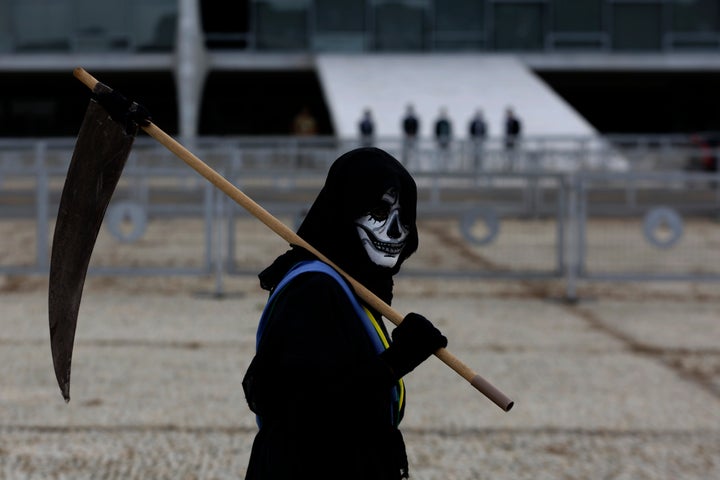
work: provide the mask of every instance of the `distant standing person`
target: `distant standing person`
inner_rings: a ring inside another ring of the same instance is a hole
[[[420,124],[419,120],[415,112],[414,108],[415,107],[411,104],[406,107],[406,112],[402,122],[403,133],[406,138],[415,139],[418,135]]]
[[[362,146],[368,147],[373,146],[374,142],[374,119],[373,121],[371,110],[368,108],[364,110],[363,115],[358,125],[361,143],[361,147]]]
[[[294,117],[292,125],[292,134],[299,136],[312,136],[318,134],[317,123],[307,106],[304,106],[296,116]]]
[[[413,105],[409,104],[406,108],[406,111],[401,123],[403,134],[403,144],[402,163],[407,166],[410,162],[411,158],[415,155],[417,147],[417,142],[420,129],[420,122]]]
[[[474,114],[470,121],[468,129],[469,136],[471,140],[476,141],[484,141],[487,136],[487,125],[482,109],[477,109]]]
[[[317,122],[310,110],[308,106],[303,106],[293,120],[291,128],[292,134],[298,137],[311,137],[318,134]],[[313,156],[312,152],[305,151],[305,147],[312,147],[312,142],[298,141],[298,145],[296,161],[296,166],[302,166],[307,164],[311,164],[313,160]]]
[[[507,150],[513,150],[516,146],[522,131],[522,124],[519,118],[515,114],[512,108],[508,107],[506,110],[505,121],[505,146]]]
[[[487,124],[482,110],[478,108],[469,123],[468,132],[472,147],[474,163],[475,168],[478,169],[482,167],[482,158],[484,143],[488,134]]]
[[[443,107],[440,111],[439,115],[435,123],[435,135],[436,141],[440,149],[445,150],[449,147],[452,139],[452,124],[447,113],[447,109]]]

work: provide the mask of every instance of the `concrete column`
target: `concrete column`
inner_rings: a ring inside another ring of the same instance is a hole
[[[198,133],[200,111],[203,87],[207,71],[207,59],[200,17],[199,0],[178,0],[178,23],[175,56],[175,77],[178,98],[179,132],[182,142],[189,144],[193,142]]]

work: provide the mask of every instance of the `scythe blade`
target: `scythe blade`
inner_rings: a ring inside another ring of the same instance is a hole
[[[104,215],[127,159],[137,131],[137,126],[126,130],[111,118],[104,108],[96,101],[91,99],[80,129],[61,196],[52,244],[49,278],[49,317],[50,339],[54,369],[57,381],[65,401],[69,401],[70,378],[72,357],[77,320],[85,279],[91,256]],[[96,94],[113,92],[106,84],[98,83],[92,91]]]

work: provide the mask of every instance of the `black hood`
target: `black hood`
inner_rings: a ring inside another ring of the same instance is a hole
[[[418,249],[418,234],[416,224],[417,187],[413,179],[400,162],[386,152],[375,147],[367,147],[353,150],[342,155],[331,166],[324,185],[299,228],[297,234],[355,279],[389,304],[392,296],[392,276],[398,272],[403,262]],[[355,223],[356,219],[366,214],[391,187],[399,192],[403,224],[410,228],[406,244],[394,268],[380,267],[371,261],[362,245]],[[279,258],[272,266],[260,274],[261,284],[265,288],[272,288],[292,265],[310,255],[302,249],[296,247]]]

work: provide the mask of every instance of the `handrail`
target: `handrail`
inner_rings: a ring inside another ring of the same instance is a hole
[[[484,171],[634,171],[703,170],[720,155],[720,134],[703,133],[699,134],[618,134],[593,136],[557,135],[526,135],[515,150],[510,152],[505,149],[502,136],[491,136],[480,144],[464,138],[455,139],[448,150],[440,150],[432,138],[423,137],[410,146],[399,137],[382,137],[375,139],[374,144],[401,159],[411,171],[460,171],[480,173]],[[360,145],[359,139],[328,136],[306,137],[280,136],[199,136],[190,143],[200,151],[212,153],[216,158],[244,158],[253,160],[245,163],[244,168],[264,168],[273,162],[284,161],[291,165],[292,159],[302,156],[305,161],[299,161],[292,167],[297,170],[325,170],[333,160],[343,152]],[[69,137],[26,138],[9,138],[0,138],[0,169],[4,162],[16,163],[38,149],[56,153],[57,158],[65,155],[68,160],[76,139]],[[139,136],[135,144],[134,155],[155,154],[163,150],[147,136]],[[416,162],[412,163],[411,155],[416,157]]]

